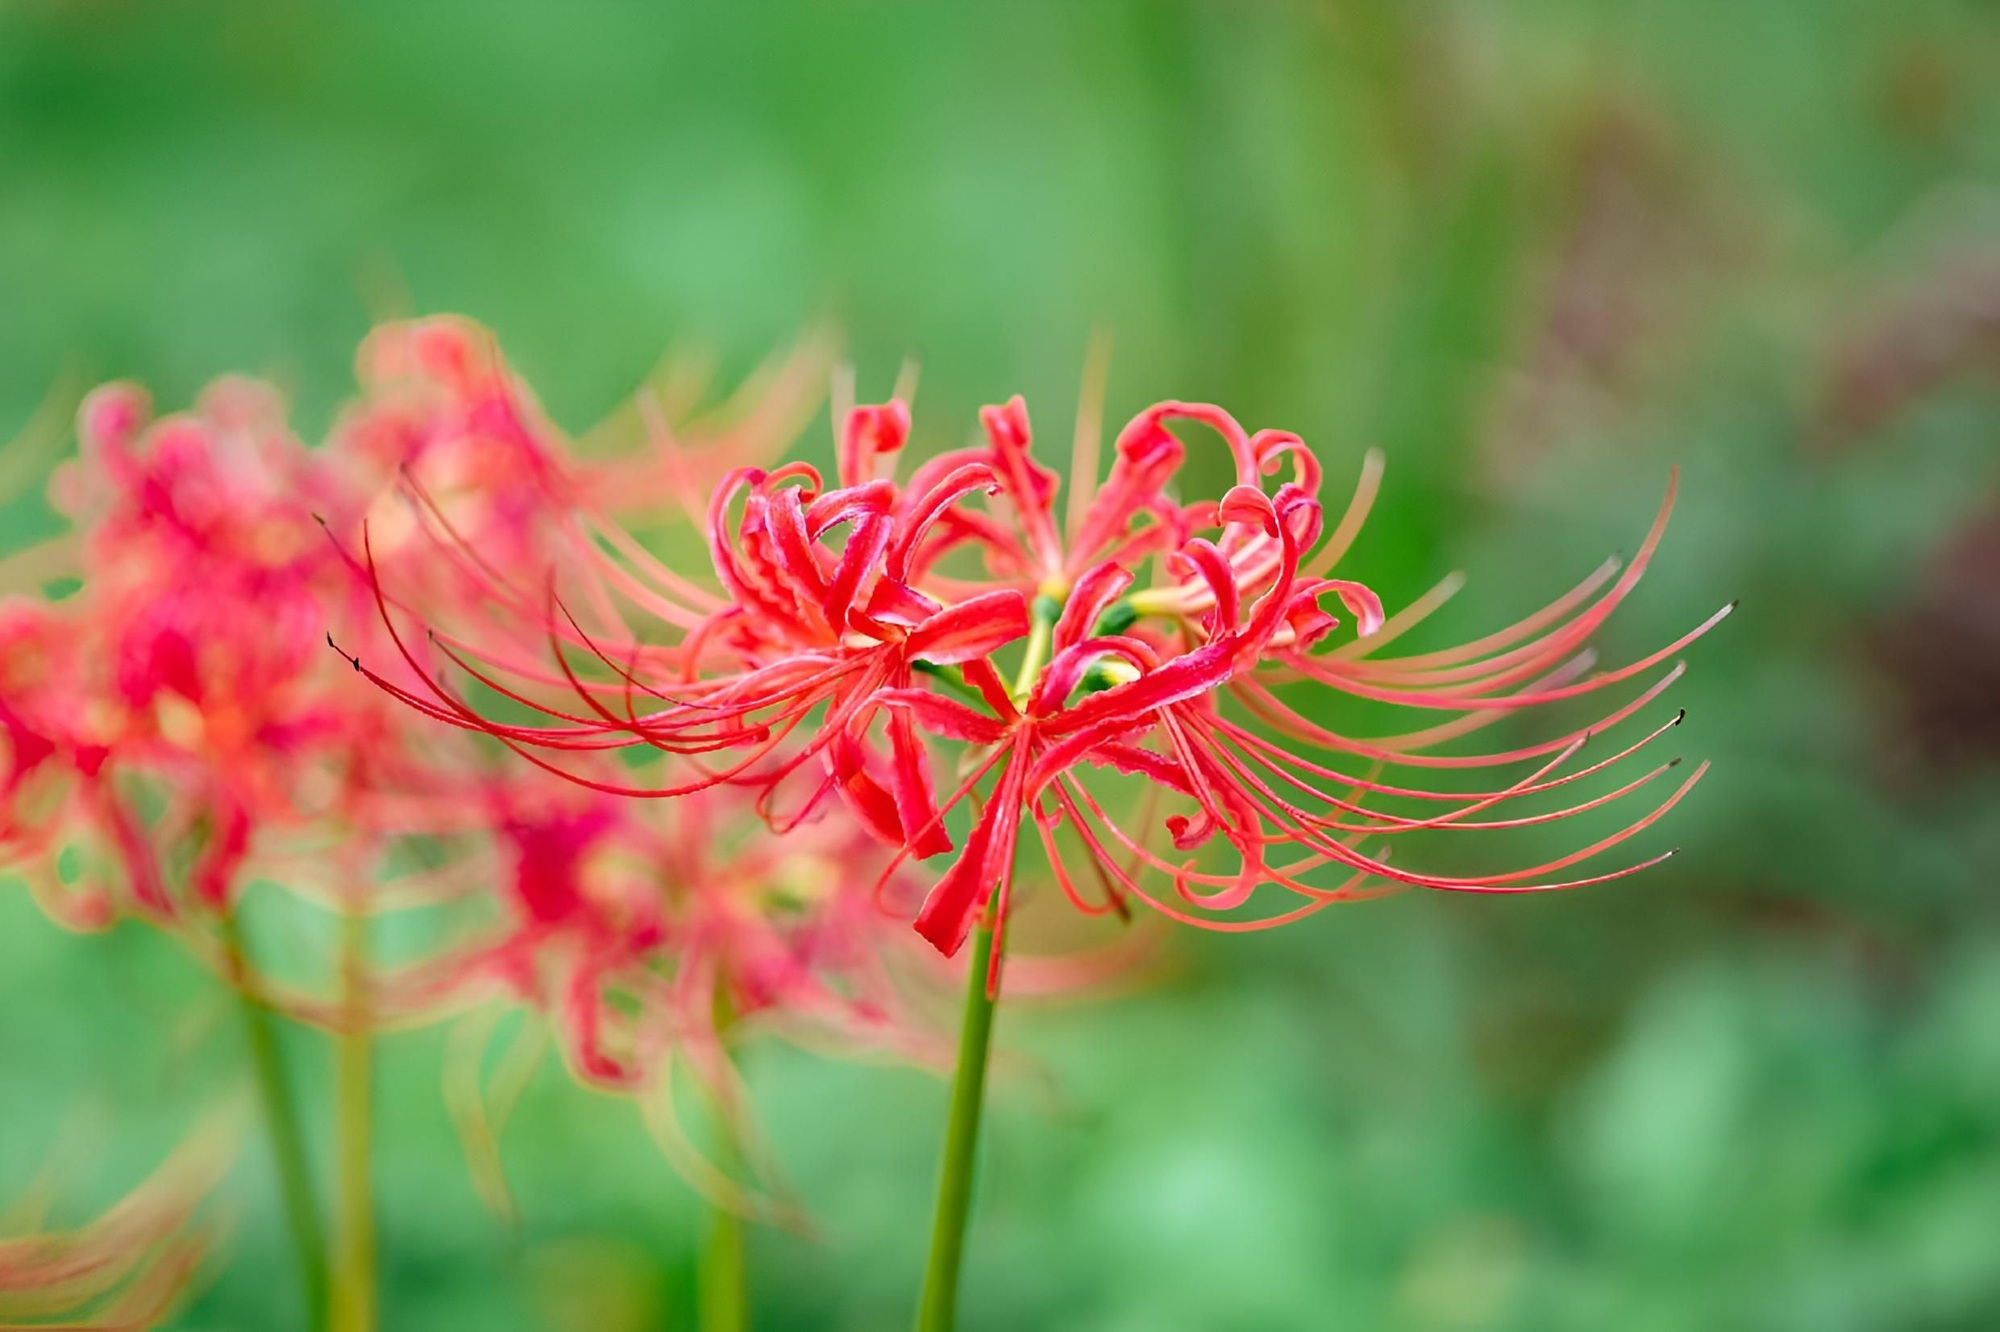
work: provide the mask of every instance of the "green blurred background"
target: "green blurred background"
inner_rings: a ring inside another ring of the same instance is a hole
[[[1611,657],[1640,654],[1736,595],[1745,609],[1693,653],[1679,743],[1717,768],[1663,832],[1686,853],[1636,882],[1548,898],[1496,902],[1407,895],[1257,938],[1177,937],[1170,982],[1108,1003],[1010,1012],[965,1296],[969,1329],[1992,1329],[2000,1317],[2000,7],[1967,1],[1655,0],[1621,5],[1137,0],[1128,3],[627,5],[0,0],[0,439],[26,423],[54,384],[131,375],[173,405],[230,369],[276,376],[315,432],[348,390],[351,350],[374,314],[453,309],[487,321],[561,422],[580,430],[617,405],[671,342],[708,344],[740,367],[826,316],[845,328],[866,397],[921,355],[920,441],[954,443],[979,403],[1023,390],[1051,434],[1069,418],[1091,329],[1113,335],[1113,415],[1161,396],[1204,397],[1315,442],[1339,491],[1371,443],[1389,455],[1384,500],[1348,567],[1399,603],[1455,567],[1473,575],[1431,642],[1481,633],[1539,605],[1640,534],[1675,461],[1685,498],[1661,561],[1604,641]],[[530,1091],[506,1143],[523,1219],[511,1233],[477,1204],[441,1105],[434,1033],[388,1043],[380,1174],[388,1329],[685,1327],[700,1211],[621,1103],[572,1089],[552,1066]],[[193,968],[147,930],[73,939],[0,894],[0,1201],[53,1163],[74,1217],[138,1180],[232,1066],[227,1013]],[[934,1078],[757,1048],[749,1060],[772,1136],[823,1227],[817,1240],[761,1232],[751,1247],[759,1327],[905,1327],[921,1262],[944,1091]],[[293,1298],[270,1180],[255,1150],[232,1181],[229,1250],[177,1327],[283,1327]],[[48,531],[46,514],[14,505],[0,550]],[[323,1079],[319,1043],[298,1041],[299,1065]]]

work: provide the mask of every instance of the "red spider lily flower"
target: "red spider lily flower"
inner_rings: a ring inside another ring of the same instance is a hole
[[[1078,556],[1065,555],[1048,517],[1055,479],[1028,456],[1025,411],[1018,401],[984,414],[992,447],[948,453],[921,466],[902,487],[878,473],[908,438],[909,412],[900,401],[850,411],[838,442],[840,486],[828,491],[810,466],[739,470],[724,477],[708,508],[710,555],[722,592],[708,596],[643,558],[662,587],[635,600],[687,634],[672,648],[616,644],[551,617],[540,626],[560,658],[565,642],[612,668],[610,681],[590,683],[561,668],[586,712],[573,714],[523,694],[481,668],[489,665],[534,683],[549,683],[513,657],[446,643],[445,653],[482,682],[565,722],[556,728],[493,725],[451,696],[405,697],[439,717],[497,735],[506,742],[561,750],[644,742],[675,754],[754,745],[756,758],[684,789],[746,776],[768,787],[817,757],[826,775],[791,823],[835,792],[884,839],[930,856],[950,847],[927,799],[923,753],[900,714],[886,720],[890,754],[885,761],[864,738],[879,690],[908,688],[912,668],[956,667],[1030,634],[1029,595],[1065,595],[1073,578],[1095,562],[1171,550],[1190,519],[1163,494],[1185,450],[1158,422],[1171,415],[1211,415],[1214,409],[1166,404],[1125,432],[1111,477],[1074,523]],[[967,543],[981,547],[1010,585],[966,588],[934,574],[939,559]],[[1298,447],[1295,438],[1268,433],[1242,443],[1242,470],[1252,477]],[[966,511],[959,501],[979,492],[1006,495],[1029,529],[1019,540],[991,517]],[[815,739],[772,763],[760,762],[815,709],[828,710]],[[669,705],[641,715],[631,707],[634,690]],[[639,661],[675,672],[636,677]],[[619,591],[633,594],[630,575],[619,578]],[[518,589],[495,600],[527,601]],[[432,672],[410,654],[420,678]]]
[[[787,839],[764,834],[746,794],[722,789],[673,802],[625,801],[571,788],[569,795],[532,774],[488,792],[485,821],[494,828],[506,909],[497,933],[383,981],[384,1002],[404,1017],[462,1005],[500,989],[548,1013],[562,1035],[566,1057],[583,1081],[629,1091],[647,1085],[672,1052],[718,1050],[717,1001],[737,1021],[775,1020],[875,1044],[908,1044],[895,987],[883,967],[879,923],[868,896],[885,856],[855,825],[829,819]]]
[[[787,1224],[797,1217],[758,1147],[749,1100],[734,1066],[735,1052],[747,1038],[767,1031],[813,1047],[936,1060],[939,1044],[909,1012],[892,962],[908,937],[875,910],[871,892],[887,852],[853,822],[829,817],[782,839],[768,834],[745,792],[725,788],[670,802],[623,800],[562,783],[532,770],[502,780],[473,800],[493,834],[491,851],[472,861],[499,889],[500,914],[466,941],[423,962],[378,976],[372,992],[379,1012],[389,1023],[425,1022],[464,1008],[447,1062],[447,1096],[481,1194],[504,1215],[513,1203],[497,1154],[497,1136],[522,1079],[550,1031],[567,1068],[585,1084],[639,1098],[664,1153],[690,1185],[721,1204]],[[679,1126],[674,1085],[686,1072],[729,1120],[738,1159],[725,1168],[699,1152]],[[497,996],[542,1018],[523,1027],[492,1078],[485,1072],[498,1018],[483,1002]]]
[[[213,389],[197,417],[173,418],[147,430],[145,400],[132,389],[105,389],[86,403],[82,421],[85,461],[57,474],[52,494],[83,526],[85,591],[60,606],[21,611],[16,625],[40,624],[40,652],[16,643],[4,697],[17,770],[8,794],[33,799],[44,836],[37,844],[9,847],[16,854],[46,849],[71,814],[96,825],[124,862],[126,885],[139,908],[162,918],[173,913],[166,872],[124,781],[141,767],[161,776],[172,803],[159,823],[185,832],[200,847],[186,876],[197,896],[217,902],[239,859],[255,813],[290,798],[266,756],[337,728],[340,718],[294,687],[300,676],[324,674],[306,635],[322,614],[303,590],[301,564],[314,558],[311,528],[287,531],[282,505],[309,506],[314,498],[302,448],[273,428],[267,402],[254,386],[230,381]],[[34,793],[22,790],[27,768],[39,769]],[[259,604],[262,616],[243,615],[247,604]]]
[[[372,625],[373,605],[355,598],[351,576],[320,524],[353,528],[370,498],[342,460],[307,449],[288,429],[275,394],[248,381],[226,380],[206,391],[194,412],[151,422],[143,395],[122,385],[101,390],[85,403],[79,429],[85,455],[55,477],[52,495],[77,523],[83,589],[60,603],[13,602],[0,612],[0,745],[0,856],[23,874],[53,917],[78,928],[101,928],[126,911],[174,929],[211,965],[234,972],[215,927],[253,879],[271,880],[343,911],[358,908],[393,840],[457,828],[457,816],[440,796],[475,766],[474,757],[347,671],[323,646],[330,624]]]
[[[1571,763],[1589,739],[1650,703],[1672,674],[1590,726],[1543,744],[1481,757],[1428,752],[1503,715],[1609,690],[1667,659],[1721,617],[1633,665],[1591,676],[1583,645],[1631,590],[1656,548],[1666,512],[1624,576],[1594,603],[1591,585],[1517,627],[1450,652],[1391,662],[1370,657],[1424,614],[1423,604],[1391,620],[1366,584],[1328,576],[1359,530],[1379,467],[1371,460],[1354,504],[1329,536],[1318,494],[1323,469],[1296,434],[1245,430],[1219,407],[1168,401],[1143,412],[1120,432],[1109,476],[1095,485],[1095,451],[1080,433],[1075,494],[1059,520],[1056,475],[1035,460],[1026,409],[1019,399],[981,413],[987,443],[933,457],[897,485],[888,466],[906,443],[909,415],[900,402],[850,412],[838,442],[838,487],[803,465],[727,476],[709,507],[710,552],[723,605],[654,598],[679,640],[649,645],[585,633],[575,618],[544,617],[543,630],[580,709],[568,710],[504,685],[475,653],[446,652],[477,679],[549,714],[558,725],[514,726],[491,721],[440,686],[410,702],[524,750],[587,751],[640,742],[690,759],[699,774],[681,785],[646,789],[582,781],[619,794],[670,796],[725,783],[762,787],[774,827],[791,828],[835,793],[903,858],[946,849],[945,817],[993,776],[963,852],[916,913],[919,933],[949,954],[991,898],[1004,915],[1019,831],[1032,821],[1065,895],[1086,912],[1123,911],[1130,895],[1174,918],[1225,929],[1260,928],[1397,886],[1506,892],[1604,882],[1656,862],[1567,877],[1563,871],[1634,837],[1687,792],[1701,768],[1651,813],[1579,851],[1522,871],[1454,877],[1395,866],[1368,845],[1408,832],[1528,827],[1585,813],[1654,782],[1669,763],[1598,797],[1514,817],[1482,817],[1504,804],[1556,792],[1607,769],[1658,735],[1579,768]],[[1347,738],[1310,720],[1280,693],[1301,680],[1376,701],[1456,714],[1419,732],[1373,741]],[[1084,772],[1125,773],[1194,808],[1159,820],[1183,860],[1173,863],[1107,815]],[[1173,426],[1193,423],[1221,436],[1236,478],[1220,499],[1183,502],[1172,494],[1188,452]],[[1453,793],[1383,778],[1395,764],[1451,770],[1530,765],[1491,789]],[[940,803],[914,730],[973,746],[970,777]],[[822,777],[794,814],[772,815],[769,792],[815,759]],[[1086,900],[1056,847],[1064,827],[1098,874],[1103,899]],[[1245,920],[1235,916],[1266,886],[1293,894],[1291,908]],[[994,656],[1025,638],[1012,689],[1004,684]],[[1147,869],[1168,875],[1179,904],[1144,888]],[[1235,864],[1204,870],[1199,857],[1209,845],[1227,846]],[[578,645],[601,673],[586,681],[564,655]],[[958,552],[979,552],[987,578],[966,579]],[[1349,773],[1320,760],[1365,758],[1376,770]],[[1324,887],[1304,877],[1328,865],[1343,878]],[[1334,644],[1341,614],[1353,619],[1356,637]],[[963,686],[983,712],[941,692]],[[742,750],[712,769],[700,755]]]
[[[503,358],[491,334],[466,320],[436,319],[386,325],[371,332],[355,357],[361,396],[344,409],[332,433],[328,451],[364,476],[370,493],[392,495],[399,476],[407,476],[444,523],[478,546],[484,559],[506,569],[533,568],[546,517],[575,503],[580,484],[565,440]],[[372,514],[376,551],[387,559],[416,524],[399,505],[377,504]],[[434,559],[406,571],[411,578],[439,568]]]
[[[603,488],[572,455],[567,442],[542,411],[528,386],[510,369],[491,334],[466,320],[442,318],[383,326],[371,333],[356,357],[361,396],[342,411],[326,451],[369,504],[359,522],[329,522],[328,530],[346,551],[365,528],[369,560],[384,569],[405,602],[418,606],[449,643],[449,627],[458,617],[488,613],[490,602],[509,612],[541,611],[540,580],[553,560],[574,560],[604,528],[594,505]],[[342,630],[348,648],[362,647],[373,638],[349,625]],[[375,618],[371,597],[358,601],[367,624]],[[525,600],[507,601],[516,588],[526,586]],[[336,553],[322,540],[322,554]]]

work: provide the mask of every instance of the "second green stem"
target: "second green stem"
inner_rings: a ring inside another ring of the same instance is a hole
[[[745,1332],[750,1325],[744,1223],[737,1211],[719,1202],[712,1205],[699,1252],[697,1279],[697,1311],[699,1332]],[[714,1107],[719,1137],[715,1164],[726,1176],[735,1176],[742,1156],[736,1107],[732,1103],[728,1082],[715,1089]],[[726,1048],[735,1025],[735,1012],[726,989],[718,985],[713,1007],[717,1038]]]
[[[375,1224],[371,1166],[373,1127],[373,1054],[370,1003],[367,987],[368,917],[357,910],[342,915],[340,959],[342,999],[342,1028],[336,1035],[335,1083],[337,1142],[333,1308],[333,1332],[373,1332],[377,1325]]]
[[[278,1044],[272,1012],[250,991],[239,932],[233,916],[223,916],[220,927],[230,981],[237,994],[244,1019],[246,1043],[277,1170],[283,1205],[299,1268],[307,1328],[321,1332],[327,1327],[328,1285],[325,1244],[297,1104]]]
[[[743,1222],[734,1211],[719,1205],[711,1208],[707,1231],[702,1240],[698,1271],[698,1325],[702,1332],[744,1332],[749,1326]]]

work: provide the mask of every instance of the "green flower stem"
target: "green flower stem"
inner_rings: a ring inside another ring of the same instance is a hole
[[[219,925],[229,979],[238,996],[245,1023],[246,1041],[280,1185],[284,1212],[295,1251],[306,1315],[305,1326],[312,1332],[324,1332],[328,1325],[328,1281],[325,1244],[296,1099],[285,1070],[270,1010],[250,992],[239,931],[233,915],[223,915]]]
[[[988,969],[1003,942],[997,929],[995,903],[991,902],[973,936],[962,1026],[941,1167],[931,1245],[917,1323],[918,1332],[950,1332],[955,1325],[957,1297],[996,997],[987,993]]]
[[[697,1275],[698,1325],[702,1332],[745,1332],[749,1325],[743,1225],[740,1217],[727,1207],[711,1207],[709,1221],[702,1240]]]
[[[699,1332],[747,1332],[749,1319],[743,1219],[733,1210],[723,1205],[711,1205],[699,1252],[697,1274],[697,1311]],[[735,1177],[741,1160],[735,1116],[725,1088],[714,1097],[717,1128],[716,1166],[726,1175]],[[726,990],[719,984],[713,1006],[718,1038],[727,1044],[736,1018]]]
[[[342,915],[340,946],[343,1025],[336,1037],[335,1087],[337,1139],[332,1332],[375,1332],[377,1320],[375,1221],[371,1163],[373,1132],[373,1052],[367,983],[367,917],[356,910]]]

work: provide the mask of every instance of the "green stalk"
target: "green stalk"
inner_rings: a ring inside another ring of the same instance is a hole
[[[725,1206],[713,1203],[701,1242],[697,1273],[697,1313],[700,1332],[747,1332],[749,1324],[744,1228],[740,1214]],[[735,1178],[742,1156],[728,1084],[725,1080],[713,1098],[718,1137],[715,1165],[727,1176]],[[714,1005],[714,1018],[718,1040],[727,1043],[736,1019],[726,988],[718,983]]]
[[[700,1250],[697,1279],[698,1325],[702,1332],[745,1332],[749,1326],[744,1237],[741,1218],[726,1207],[711,1207],[709,1222]]]
[[[917,1323],[918,1332],[951,1332],[955,1325],[957,1295],[971,1193],[996,997],[987,993],[988,967],[1003,943],[996,928],[996,903],[991,901],[973,937],[961,1034],[941,1166],[932,1238]]]
[[[271,1011],[249,991],[240,935],[233,915],[223,914],[219,924],[229,979],[238,996],[245,1023],[246,1040],[282,1194],[283,1209],[295,1251],[306,1315],[305,1326],[312,1332],[324,1332],[327,1327],[328,1291],[326,1252],[297,1103],[281,1057]]]
[[[367,916],[350,910],[341,919],[340,962],[343,1003],[342,1028],[336,1037],[335,1085],[337,1142],[332,1332],[374,1332],[377,1324],[376,1247],[371,1162],[373,1130],[372,1099],[373,1052],[367,989]]]

